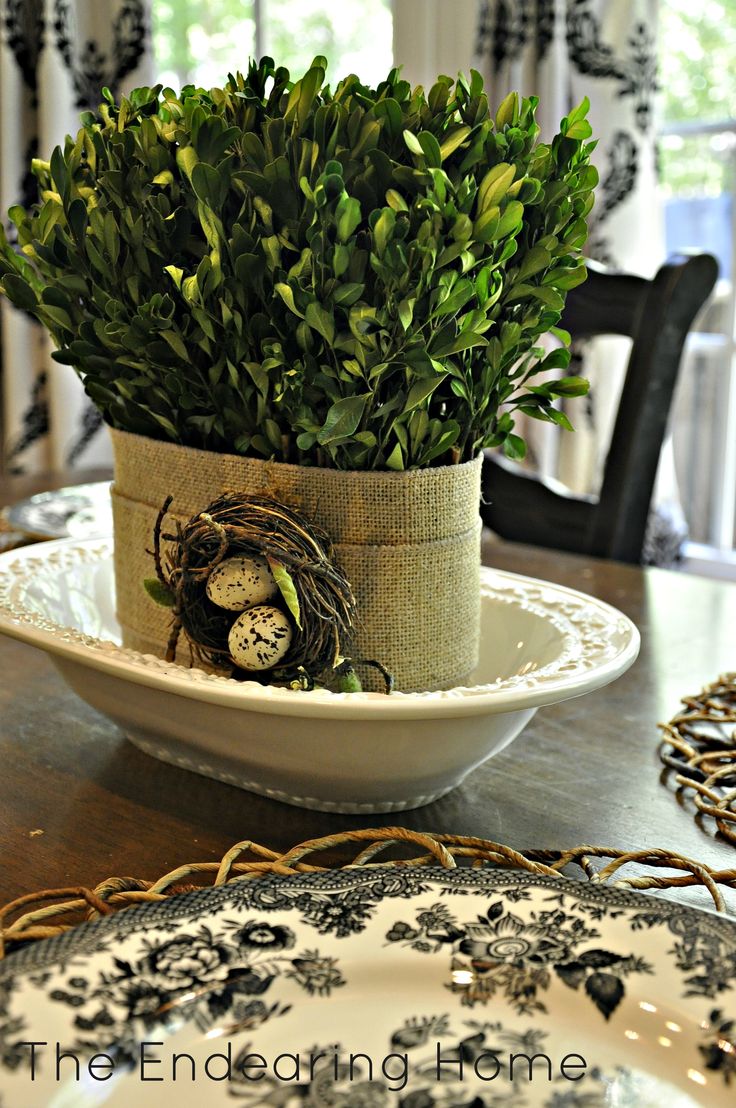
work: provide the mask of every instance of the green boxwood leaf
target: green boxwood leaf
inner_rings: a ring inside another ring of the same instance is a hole
[[[402,450],[400,444],[397,442],[386,461],[386,468],[395,471],[404,471],[404,460]]]
[[[469,125],[463,125],[453,129],[446,134],[440,146],[441,161],[445,160],[460,147],[470,134],[472,129]]]
[[[523,217],[524,207],[519,201],[510,201],[506,206],[501,216],[497,230],[497,237],[502,238],[510,234],[520,226]]]
[[[471,332],[463,332],[449,342],[439,347],[432,347],[432,353],[435,358],[441,358],[473,348],[487,345],[488,341],[484,336]]]
[[[38,306],[38,300],[30,285],[22,278],[14,274],[5,274],[2,279],[0,286],[13,304],[22,310],[35,312]]]
[[[347,397],[339,400],[330,407],[324,423],[317,436],[317,441],[323,445],[328,445],[343,441],[353,436],[359,425],[363,415],[367,399],[366,395]]]
[[[578,140],[583,140],[589,138],[592,134],[592,127],[588,121],[581,119],[569,126],[566,133],[567,138]]]
[[[501,130],[505,127],[515,125],[519,117],[519,107],[518,96],[516,92],[510,92],[502,102],[497,111],[495,119],[496,129]]]
[[[279,282],[274,285],[275,290],[282,299],[291,312],[303,320],[305,315],[296,307],[293,290],[287,283]]]
[[[515,175],[515,167],[502,161],[487,172],[480,184],[477,197],[477,208],[479,213],[486,209],[498,205],[500,200],[506,195]]]
[[[349,240],[360,223],[362,216],[360,203],[358,199],[344,195],[339,202],[336,210],[337,222],[337,234],[340,242],[345,243]]]
[[[387,204],[396,211],[408,211],[409,209],[405,200],[401,194],[395,189],[388,189],[386,192],[385,197]]]
[[[519,461],[523,460],[526,454],[526,445],[523,439],[517,435],[509,433],[504,440],[503,447],[505,455],[510,459],[515,461]]]
[[[412,132],[408,130],[404,130],[403,135],[406,145],[412,153],[418,156],[424,156],[424,150],[417,136]]]
[[[335,325],[334,320],[330,313],[321,305],[314,300],[308,304],[304,317],[308,325],[316,330],[326,341],[330,345],[333,343],[335,334]]]
[[[552,394],[559,397],[574,397],[586,395],[589,390],[589,380],[578,376],[569,376],[549,383],[549,387]]]
[[[383,255],[392,236],[396,220],[396,213],[392,208],[388,207],[382,210],[377,220],[373,229],[374,239],[379,257]]]
[[[196,151],[192,145],[184,146],[178,148],[176,154],[176,161],[178,166],[187,177],[191,180],[192,171],[199,160]]]
[[[442,156],[440,146],[434,135],[428,131],[423,131],[417,136],[421,149],[425,156],[428,165],[439,168],[441,166]]]
[[[447,374],[443,373],[434,377],[421,379],[414,384],[409,391],[405,404],[405,411],[410,411],[422,404],[428,399],[445,378]]]

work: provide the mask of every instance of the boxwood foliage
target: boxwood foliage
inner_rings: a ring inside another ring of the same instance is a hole
[[[396,68],[373,90],[352,75],[326,88],[326,60],[319,56],[299,81],[267,57],[216,89],[138,88],[118,104],[106,89],[99,114],[85,113],[79,133],[34,166],[41,198],[30,210],[12,208],[20,250],[3,239],[0,249],[0,287],[14,304],[37,317],[53,336],[56,360],[75,367],[89,395],[113,427],[207,449],[348,469],[403,469],[468,460],[483,446],[503,445],[510,456],[521,456],[525,443],[513,431],[515,410],[569,427],[553,399],[585,392],[586,382],[564,375],[570,353],[563,347],[546,354],[536,343],[559,322],[566,292],[585,278],[581,254],[597,173],[591,164],[587,100],[565,118],[551,144],[539,143],[535,99],[509,95],[492,115],[480,76],[440,78],[428,93],[410,87]]]

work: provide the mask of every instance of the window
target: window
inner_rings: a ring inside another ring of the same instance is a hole
[[[674,419],[674,445],[680,490],[696,556],[732,561],[736,544],[736,348],[734,340],[734,285],[736,250],[736,9],[733,0],[706,0],[694,7],[690,0],[663,0],[660,9],[660,76],[663,100],[663,118],[660,130],[660,161],[668,253],[688,248],[711,251],[719,260],[720,278],[714,295],[686,349]]]
[[[153,0],[153,40],[158,80],[175,88],[190,82],[206,88],[222,84],[229,72],[246,69],[250,57],[269,55],[298,75],[302,74],[316,55],[326,55],[329,64],[328,79],[333,86],[337,79],[354,71],[367,83],[377,83],[385,77],[392,63],[392,0],[219,0]]]

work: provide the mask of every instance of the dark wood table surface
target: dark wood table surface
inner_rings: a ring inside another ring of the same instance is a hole
[[[603,690],[541,710],[517,740],[475,772],[458,789],[428,807],[399,814],[352,817],[301,810],[156,761],[129,744],[119,729],[70,692],[45,653],[0,636],[0,902],[43,888],[97,883],[110,876],[130,875],[152,880],[188,861],[217,861],[232,844],[249,838],[280,850],[308,838],[352,828],[395,826],[486,837],[519,848],[598,844],[624,849],[664,846],[723,869],[735,865],[734,847],[718,837],[709,821],[696,822],[691,800],[679,796],[663,775],[657,754],[657,722],[673,716],[684,694],[695,693],[724,671],[736,669],[736,585],[671,571],[639,568],[488,541],[483,558],[495,566],[574,587],[615,605],[635,621],[642,634],[641,656],[628,673]],[[6,503],[52,483],[43,478],[0,480],[0,503]],[[709,903],[702,889],[687,894],[697,903]],[[77,472],[74,483],[101,476]]]

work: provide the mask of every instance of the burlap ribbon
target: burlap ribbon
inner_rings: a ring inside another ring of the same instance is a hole
[[[465,684],[477,662],[479,633],[480,497],[480,458],[465,464],[406,472],[352,472],[302,467],[198,450],[112,430],[115,464],[113,496],[117,609],[126,645],[141,652],[163,655],[168,637],[170,613],[154,604],[143,590],[142,580],[153,575],[153,560],[148,554],[157,513],[167,495],[173,495],[172,513],[184,521],[201,511],[223,491],[265,494],[299,509],[321,526],[333,539],[336,559],[348,576],[356,597],[360,621],[357,646],[361,657],[379,659],[395,676],[397,689],[416,692]]]

